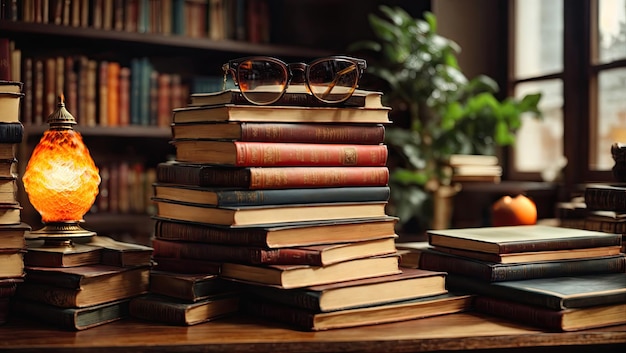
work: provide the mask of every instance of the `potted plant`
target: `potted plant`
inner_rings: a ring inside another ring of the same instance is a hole
[[[455,42],[437,34],[437,22],[434,14],[426,12],[423,19],[415,19],[402,8],[380,5],[381,16],[370,13],[369,22],[377,40],[360,41],[350,46],[351,51],[373,51],[378,54],[369,59],[368,72],[383,81],[386,105],[393,107],[394,114],[401,112],[407,113],[404,125],[388,126],[386,132],[386,143],[390,148],[391,195],[389,213],[400,218],[399,226],[403,227],[410,221],[417,222],[417,227],[424,230],[432,227],[434,204],[437,197],[453,195],[459,189],[450,183],[449,168],[444,167],[450,154],[481,154],[496,155],[499,147],[510,145],[515,142],[515,134],[521,124],[521,114],[529,112],[540,118],[537,107],[541,94],[532,94],[519,99],[507,98],[499,101],[495,95],[498,91],[498,83],[486,76],[479,76],[470,80],[461,71],[456,56],[461,49]]]

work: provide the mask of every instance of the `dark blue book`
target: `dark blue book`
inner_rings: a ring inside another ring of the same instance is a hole
[[[255,190],[224,188],[214,188],[163,183],[156,183],[154,187],[154,198],[219,206],[248,206],[315,203],[388,201],[390,193],[389,186],[355,187],[319,188],[285,189],[275,189]]]

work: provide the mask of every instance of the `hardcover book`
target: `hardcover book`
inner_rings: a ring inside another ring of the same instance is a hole
[[[25,281],[19,285],[16,295],[26,299],[37,301],[60,307],[84,307],[136,296],[147,292],[149,288],[149,267],[125,268],[101,265],[64,268],[36,267],[27,267]]]
[[[250,284],[243,282],[245,292],[272,301],[287,305],[320,312],[324,312],[376,305],[392,302],[448,293],[445,287],[445,273],[416,269],[403,269],[401,273],[356,280],[339,282],[294,289],[285,289],[257,284]]]
[[[9,179],[17,179],[18,167],[18,162],[16,158],[10,158],[6,159],[0,159],[0,178]]]
[[[21,212],[22,208],[17,201],[14,203],[8,203],[0,204],[0,225],[2,226],[13,225],[17,225],[21,224]]]
[[[519,226],[488,227],[434,230],[428,230],[428,240],[431,245],[457,249],[462,249],[497,254],[572,249],[598,247],[621,245],[621,234],[612,234],[595,231],[542,225],[523,225]]]
[[[239,89],[229,89],[229,90],[207,93],[192,93],[190,96],[190,106],[215,105],[227,104],[246,105],[252,105],[249,101],[245,99]],[[349,99],[339,105],[330,105],[334,107],[366,107],[370,108],[383,107],[382,102],[382,92],[357,89],[353,93]],[[289,86],[283,96],[273,105],[278,106],[324,106],[328,107],[329,104],[321,102],[313,97],[310,93],[297,91],[296,86]]]
[[[195,259],[173,258],[169,258],[157,256],[153,256],[153,260],[154,264],[152,270],[180,273],[181,274],[190,274],[213,275],[221,274],[221,263],[213,261]]]
[[[235,313],[239,310],[239,294],[235,293],[225,293],[216,295],[194,302],[185,302],[166,297],[153,294],[147,294],[132,299],[130,303],[130,315],[139,319],[158,322],[175,325],[188,326],[197,324],[217,319],[227,315]]]
[[[376,166],[381,167],[386,165],[388,152],[385,144],[373,145],[296,143],[227,141],[205,140],[196,139],[194,140],[173,140],[172,143],[176,150],[176,160],[186,163],[208,164],[245,167],[284,167],[323,166],[327,167],[340,166]]]
[[[274,224],[284,222],[294,222],[357,218],[378,217],[385,215],[385,207],[387,202],[328,203],[308,204],[252,206],[230,207],[216,207],[199,204],[185,203],[159,199],[153,199],[157,207],[156,216],[176,220],[234,226],[249,226]]]
[[[216,274],[189,274],[156,270],[153,269],[150,274],[150,292],[156,294],[189,302],[194,302],[208,298],[209,296],[233,290],[232,282],[224,280]]]
[[[40,302],[28,300],[17,297],[11,302],[13,314],[22,315],[35,319],[39,322],[45,322],[63,329],[78,331],[87,329],[116,321],[129,316],[129,305],[130,299],[118,300],[101,304],[80,308],[64,308]]]
[[[27,224],[22,222],[18,224],[12,225],[5,225],[0,227],[0,242],[2,248],[9,249],[24,249],[26,246],[25,236],[26,232],[30,231],[31,227]]]
[[[316,331],[368,325],[372,325],[416,319],[461,312],[469,310],[471,306],[472,296],[448,293],[445,294],[358,308],[332,311],[328,312],[320,312],[298,308],[281,304],[257,297],[247,296],[242,301],[242,310],[250,314],[285,323],[299,329],[309,331]]]
[[[101,247],[82,244],[78,244],[72,248],[68,248],[67,251],[59,252],[57,248],[49,247],[44,246],[44,240],[36,239],[27,239],[26,242],[28,251],[24,254],[24,261],[26,265],[31,266],[60,267],[71,267],[97,264],[101,262],[102,252]]]
[[[474,307],[478,311],[538,327],[560,331],[574,331],[594,328],[622,324],[626,323],[626,302],[613,304],[569,309],[553,310],[537,306],[520,303],[515,301],[498,299],[493,297],[479,296],[474,300]]]
[[[350,107],[346,108],[332,107],[279,106],[238,105],[228,104],[209,106],[193,106],[173,109],[173,123],[224,121],[263,122],[308,122],[331,123],[390,123],[389,116],[390,107],[376,107],[372,108],[360,107]]]
[[[21,249],[6,249],[0,248],[0,278],[4,278],[21,277],[24,275],[24,251]]]
[[[22,142],[24,133],[24,128],[21,122],[0,122],[0,142],[6,144],[18,144]]]
[[[18,189],[17,182],[16,178],[12,177],[6,178],[0,176],[0,203],[8,204],[17,203],[17,193]]]
[[[593,210],[613,211],[622,212],[626,212],[626,183],[612,183],[610,184],[591,184],[586,186],[584,193],[584,200],[588,210]]]
[[[290,204],[344,202],[388,201],[390,194],[390,188],[386,186],[356,187],[316,188],[308,188],[272,189],[256,190],[225,188],[215,188],[175,184],[157,183],[153,185],[155,198],[183,202],[187,202],[219,206],[244,206]]]
[[[0,278],[0,298],[12,297],[15,294],[16,290],[18,284],[23,282],[23,276],[18,276],[20,277],[6,278]]]
[[[397,256],[382,256],[346,261],[326,266],[292,265],[271,265],[265,266],[231,263],[222,263],[221,275],[225,278],[276,286],[287,289],[294,288],[367,278],[400,273]]]
[[[576,308],[582,308],[620,303],[626,303],[626,273],[620,273],[601,273],[593,275],[577,276],[568,276],[488,283],[483,281],[477,281],[469,277],[449,274],[447,280],[449,290],[461,290],[486,296],[557,310]]]
[[[387,186],[389,179],[389,171],[387,167],[355,167],[351,166],[341,167],[294,167],[290,168],[278,167],[222,167],[199,164],[190,164],[173,161],[158,163],[157,168],[157,182],[210,187],[232,187],[252,189],[273,189],[335,187],[366,186]]]
[[[391,254],[396,252],[394,235],[379,239],[346,243],[338,243],[322,245],[313,245],[306,247],[298,247],[269,249],[247,246],[236,246],[206,243],[169,241],[160,239],[153,239],[154,254],[159,257],[174,258],[185,258],[205,260],[219,262],[230,262],[254,265],[297,265],[326,266],[340,262],[356,259]]]
[[[172,139],[215,139],[260,142],[306,143],[380,144],[384,142],[385,127],[381,124],[327,124],[305,123],[267,123],[231,122],[208,122],[204,123],[187,123],[171,124]]]
[[[87,244],[91,246],[101,247],[101,257],[100,264],[107,265],[122,267],[127,267],[146,266],[151,264],[152,248],[143,245],[117,241],[109,237],[101,236],[93,236]]]
[[[570,276],[624,272],[626,268],[626,255],[622,254],[595,258],[515,263],[501,263],[485,261],[443,253],[432,250],[420,252],[420,260],[419,267],[425,269],[445,272],[467,276],[477,280],[488,282],[496,282],[565,276]]]
[[[156,217],[154,237],[158,239],[177,241],[204,242],[219,244],[253,246],[267,248],[275,248],[305,246],[341,242],[364,241],[394,235],[397,218],[388,216],[368,218],[341,220],[326,220],[313,222],[285,223],[273,226],[261,227],[250,227],[234,228],[165,219]]]

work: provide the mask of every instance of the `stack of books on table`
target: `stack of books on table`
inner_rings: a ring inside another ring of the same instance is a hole
[[[97,235],[89,238],[74,240],[74,246],[62,251],[58,248],[44,246],[43,240],[26,238],[27,250],[24,258],[25,266],[25,277],[23,282],[18,284],[16,293],[11,304],[13,314],[21,316],[26,316],[41,322],[46,322],[62,329],[83,330],[118,320],[129,316],[129,303],[132,298],[148,292],[152,247],[116,241],[111,238]]]
[[[584,229],[613,233],[618,233],[623,235],[622,251],[626,253],[626,182],[614,182],[616,183],[594,184],[590,184],[585,187],[584,196],[584,201],[586,208],[586,213],[584,219]]]
[[[462,183],[469,182],[491,182],[496,183],[500,182],[502,174],[502,168],[499,164],[499,160],[497,156],[491,155],[456,154],[454,154],[449,157],[448,164],[450,168],[452,182],[458,182]]]
[[[0,81],[0,325],[8,321],[10,300],[14,296],[17,284],[23,281],[24,273],[24,265],[23,256],[26,247],[25,240],[25,233],[30,230],[29,226],[21,221],[21,208],[17,198],[17,175],[18,169],[16,155],[17,147],[22,141],[24,129],[20,120],[19,111],[20,102],[23,95],[22,91],[23,83],[14,81]]]
[[[419,252],[419,268],[447,272],[447,289],[466,291],[477,295],[474,304],[476,310],[528,324],[554,330],[571,331],[626,323],[626,255],[621,252],[622,236],[618,234],[542,225],[515,226],[453,229],[428,231],[428,246],[422,246],[398,244],[398,249],[408,249],[413,246],[415,252]]]
[[[294,104],[296,97],[287,92],[278,106],[257,106],[237,100],[239,93],[235,90],[211,94],[191,96],[192,106],[173,110],[172,142],[176,148],[176,159],[158,165],[154,196],[157,207],[155,237],[153,241],[155,270],[180,273],[215,274],[240,288],[240,310],[308,330],[320,330],[404,320],[465,310],[470,297],[450,295],[445,289],[443,273],[432,271],[400,271],[395,245],[395,218],[384,213],[389,196],[387,160],[387,148],[384,142],[384,124],[388,122],[388,108],[382,106],[380,92],[358,91],[351,99],[352,106],[311,106]]]

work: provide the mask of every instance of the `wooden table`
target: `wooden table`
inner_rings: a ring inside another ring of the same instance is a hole
[[[285,325],[243,316],[235,316],[189,327],[170,326],[128,319],[78,332],[63,331],[49,326],[15,318],[0,327],[0,352],[132,352],[136,353],[143,352],[272,352],[417,352],[440,351],[507,352],[626,352],[626,325],[566,333],[549,332],[501,320],[476,313],[461,313],[404,322],[319,332],[306,332],[295,330]]]

